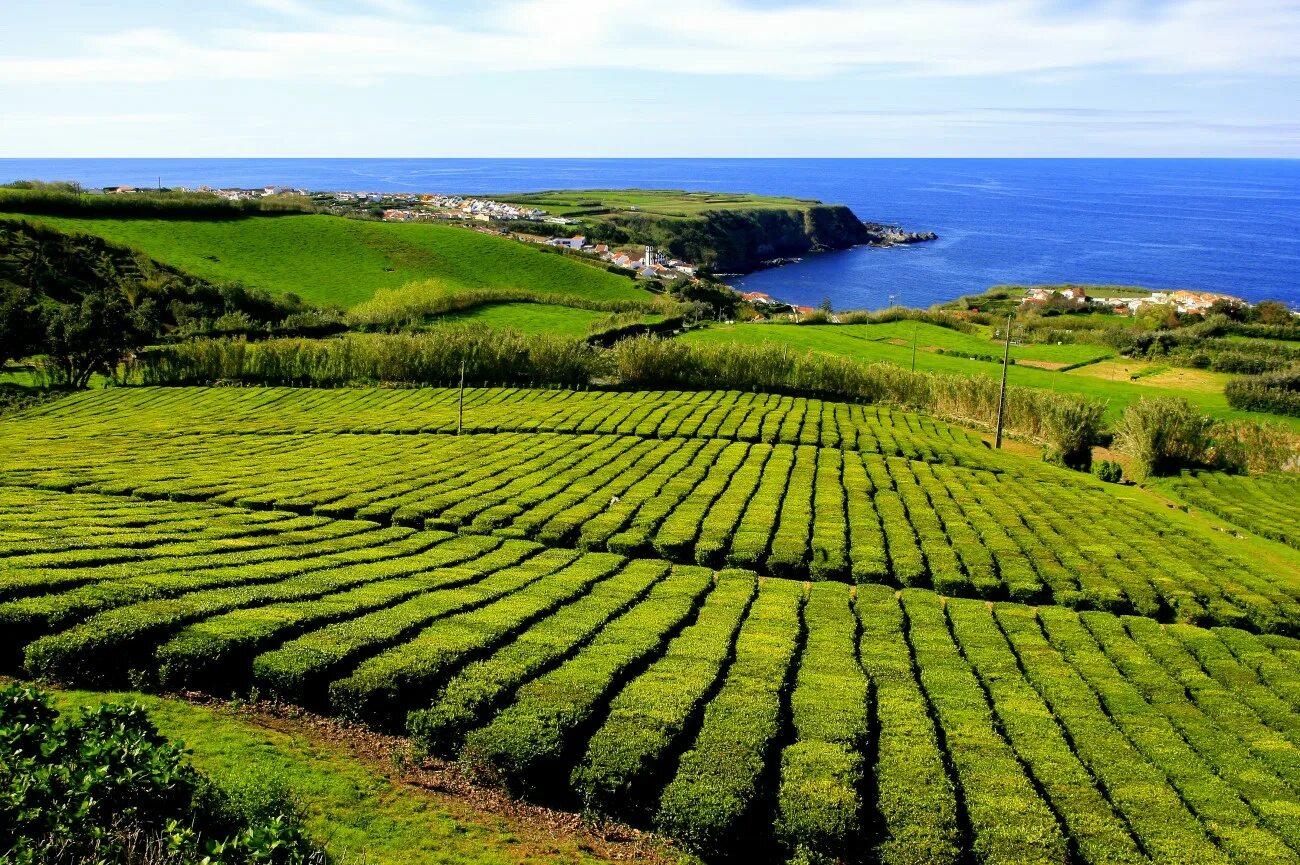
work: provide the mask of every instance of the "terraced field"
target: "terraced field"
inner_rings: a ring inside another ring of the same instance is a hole
[[[1300,548],[1300,484],[1294,475],[1272,475],[1247,477],[1208,472],[1190,472],[1163,482],[1163,487],[1190,505],[1204,510],[1246,531]]]
[[[965,431],[901,412],[768,395],[469,390],[461,436],[454,390],[128,389],[78,395],[0,422],[0,645],[6,671],[83,686],[254,692],[408,734],[418,745],[524,797],[658,829],[711,862],[1058,863],[1177,862],[1300,863],[1300,570],[1287,547],[1207,529],[1194,517],[1030,459],[990,450]]]
[[[1137,494],[1122,495],[1083,476],[991,451],[960,430],[901,413],[793,398],[731,393],[582,393],[567,391],[478,390],[467,399],[465,435],[457,436],[455,390],[296,391],[289,389],[145,389],[74,397],[8,422],[0,440],[12,454],[0,468],[0,484],[195,501],[541,542],[547,546],[662,558],[678,564],[739,567],[774,576],[933,588],[947,595],[1040,602],[1290,634],[1300,620],[1300,582],[1294,568],[1257,559],[1246,547],[1154,509]]]
[[[1294,643],[1095,612],[941,598],[926,590],[791,581],[608,554],[546,548],[533,542],[224,507],[6,487],[0,490],[3,646],[32,675],[104,687],[132,682],[224,692],[246,688],[396,729],[407,724],[417,741],[522,794],[656,826],[711,859],[749,855],[776,839],[785,851],[889,862],[1295,862],[1300,845],[1300,669]]]

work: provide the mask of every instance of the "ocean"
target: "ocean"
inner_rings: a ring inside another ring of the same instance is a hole
[[[489,160],[411,159],[0,159],[0,179],[73,179],[88,185],[258,186],[279,185],[324,190],[446,192],[478,195],[563,188],[635,187],[746,192],[812,198],[849,205],[862,219],[939,233],[938,241],[912,247],[866,248],[808,256],[804,261],[731,280],[739,289],[764,291],[787,302],[815,305],[827,297],[836,309],[879,308],[895,303],[921,307],[1003,283],[1104,283],[1217,291],[1253,300],[1280,299],[1300,309],[1300,160],[1251,160],[607,159],[511,159]]]

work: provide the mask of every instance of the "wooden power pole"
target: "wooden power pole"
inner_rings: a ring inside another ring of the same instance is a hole
[[[1009,349],[1010,345],[1012,314],[1007,316],[1004,350],[1003,365],[998,406],[995,440],[995,448],[1000,450],[1002,443],[1005,404],[1007,388],[1007,377],[1009,361]]]
[[[458,399],[458,417],[457,436],[461,435],[463,427],[463,404],[465,371],[465,363],[463,359],[460,368],[459,396]]]

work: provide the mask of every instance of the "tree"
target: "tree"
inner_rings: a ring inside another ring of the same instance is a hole
[[[1131,457],[1134,478],[1141,481],[1150,475],[1171,474],[1186,465],[1204,462],[1210,441],[1211,418],[1200,416],[1185,399],[1163,397],[1159,398],[1144,398],[1126,407],[1115,435],[1115,448]]]
[[[818,308],[829,317],[833,312],[832,302],[829,296],[824,296]]]
[[[84,296],[79,304],[70,304],[61,308],[50,317],[47,331],[49,359],[55,381],[78,388],[86,387],[95,371],[111,373],[120,359],[131,349],[139,346],[142,330],[122,294],[113,287]]]
[[[17,360],[39,351],[42,336],[41,329],[42,322],[39,308],[35,305],[34,296],[30,290],[18,285],[0,281],[0,367],[11,360]]]
[[[1233,321],[1242,322],[1246,320],[1247,310],[1240,302],[1227,298],[1218,298],[1211,305],[1208,312],[1208,316],[1222,315]]]
[[[1282,302],[1271,300],[1264,300],[1254,306],[1254,318],[1256,322],[1266,325],[1286,325],[1293,324],[1295,320],[1290,309]]]

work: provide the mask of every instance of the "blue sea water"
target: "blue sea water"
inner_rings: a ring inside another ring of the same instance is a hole
[[[762,290],[789,302],[815,304],[828,297],[836,308],[880,308],[892,301],[920,307],[1002,283],[1090,282],[1221,291],[1254,300],[1277,298],[1300,307],[1300,160],[1239,160],[613,159],[609,160],[287,159],[0,159],[0,179],[76,179],[89,186],[113,185],[242,186],[284,185],[324,190],[452,192],[481,195],[560,188],[636,187],[745,192],[813,198],[849,205],[861,218],[938,232],[939,241],[909,248],[859,249],[810,256],[801,263],[751,274],[732,283],[745,290]]]

